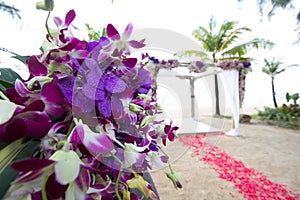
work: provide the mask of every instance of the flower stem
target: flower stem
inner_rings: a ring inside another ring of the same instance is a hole
[[[111,155],[120,165],[121,166],[120,169],[124,169],[123,168],[134,174],[136,174],[136,172],[135,171],[131,169],[126,167],[122,161],[116,156],[112,153],[110,152]]]
[[[116,143],[124,149],[125,147],[120,141],[112,137],[110,137],[112,141],[116,142]]]
[[[75,123],[73,119],[70,124],[70,127],[69,128],[66,136],[68,136],[66,138],[70,136],[68,135],[70,135],[72,131],[75,126]]]
[[[120,180],[122,170],[122,168],[123,170],[122,165],[119,170],[119,171],[115,185],[115,192],[118,199],[118,200],[122,200],[122,199],[119,193],[118,188]]]
[[[53,38],[51,34],[48,26],[48,22],[50,15],[51,11],[49,11],[46,19],[45,25],[48,35],[49,36],[52,41],[53,39]]]
[[[167,160],[168,164],[167,162],[169,168],[172,173],[173,171],[171,164],[169,160],[169,156],[167,154],[161,147],[160,145],[159,147],[159,145],[152,142],[153,145],[156,145],[157,149],[158,147],[159,149],[168,159],[168,162]]]
[[[48,200],[46,192],[46,183],[48,178],[49,177],[45,176],[42,181],[42,192],[41,190],[42,196],[42,200]]]

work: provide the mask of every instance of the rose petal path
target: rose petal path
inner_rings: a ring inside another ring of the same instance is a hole
[[[217,173],[220,178],[233,183],[233,187],[241,194],[247,199],[252,200],[295,200],[300,197],[300,195],[290,190],[286,189],[285,185],[275,183],[271,181],[260,172],[255,170],[251,168],[247,168],[242,162],[235,159],[229,155],[225,152],[220,150],[217,146],[211,145],[205,141],[206,135],[198,135],[194,136],[186,136],[178,138],[180,142],[192,149],[193,153],[192,155],[199,157],[199,160],[210,166]],[[209,146],[203,156],[203,147],[207,148]]]

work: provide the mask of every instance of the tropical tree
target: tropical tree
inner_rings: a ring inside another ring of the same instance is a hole
[[[297,26],[296,30],[298,31],[298,39],[299,37],[298,43],[300,40],[300,13],[299,8],[296,8],[293,3],[293,2],[297,2],[294,0],[257,0],[258,8],[259,6],[259,11],[262,16],[266,14],[269,18],[270,20],[272,16],[275,15],[275,11],[279,8],[279,9],[290,10],[296,10],[298,9],[297,13],[295,16],[297,23],[296,27]],[[242,2],[244,0],[238,0],[238,2]]]
[[[275,58],[274,58],[270,61],[264,58],[265,65],[262,69],[262,71],[271,77],[271,78],[272,96],[275,109],[276,107],[277,109],[278,105],[276,99],[276,97],[274,81],[275,76],[285,71],[287,68],[295,66],[300,66],[296,64],[289,65],[284,67],[281,66],[284,64],[283,62],[279,60],[275,60]]]
[[[198,29],[194,30],[192,34],[202,45],[203,50],[199,51],[191,50],[184,51],[184,55],[191,55],[193,54],[201,57],[202,60],[210,60],[213,62],[217,62],[220,60],[230,60],[234,59],[243,60],[249,60],[251,59],[244,56],[250,49],[254,48],[258,49],[259,48],[270,48],[274,46],[273,43],[265,39],[255,38],[247,42],[241,43],[240,44],[238,40],[243,33],[251,31],[251,29],[245,26],[237,27],[238,23],[237,21],[224,21],[218,30],[216,21],[213,16],[209,19],[208,28],[199,25]],[[219,92],[218,79],[216,74],[214,77],[215,84],[216,104],[216,110],[215,114],[220,116],[219,96]]]
[[[8,5],[2,1],[0,1],[0,11],[2,11],[10,13],[12,17],[17,16],[20,20],[21,16],[19,14],[20,10],[11,5]]]
[[[279,8],[286,9],[293,9],[294,7],[293,2],[295,1],[293,0],[257,0],[257,1],[259,8],[260,13],[263,14],[265,13],[265,7],[269,6],[267,10],[266,11],[268,16],[270,17],[274,15],[275,14],[275,10]],[[297,18],[300,22],[300,11],[297,16]],[[243,1],[241,0],[240,0],[238,1]]]

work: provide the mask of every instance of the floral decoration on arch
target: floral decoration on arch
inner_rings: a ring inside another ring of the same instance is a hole
[[[218,67],[224,70],[237,70],[239,73],[239,97],[240,107],[242,107],[243,102],[245,94],[245,85],[246,75],[247,73],[252,71],[251,67],[251,63],[248,61],[242,61],[235,59],[233,60],[223,60],[218,63],[217,62],[217,67]]]
[[[121,35],[112,24],[108,24],[106,30],[107,37],[101,37],[99,41],[84,41],[75,37],[69,28],[76,15],[74,10],[70,10],[64,19],[53,18],[57,28],[53,30],[48,29],[47,39],[42,44],[42,54],[30,56],[25,60],[30,73],[28,80],[17,79],[10,82],[0,82],[6,89],[1,92],[0,105],[1,109],[0,118],[0,180],[3,185],[1,194],[4,199],[67,199],[133,199],[158,198],[149,182],[142,177],[145,171],[154,167],[164,167],[169,166],[170,170],[166,175],[173,183],[176,189],[182,187],[179,177],[171,168],[168,155],[164,153],[163,148],[169,141],[175,141],[177,127],[165,121],[158,120],[156,116],[160,113],[153,90],[151,77],[141,60],[130,56],[130,49],[145,47],[144,40],[139,41],[129,39],[134,27],[130,23]],[[143,195],[139,196],[133,190],[139,190]],[[11,172],[11,177],[7,171]],[[52,10],[53,6],[48,9]]]

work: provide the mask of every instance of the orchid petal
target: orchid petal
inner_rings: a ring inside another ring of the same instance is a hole
[[[32,102],[23,109],[22,112],[23,113],[30,111],[36,111],[43,112],[45,108],[45,105],[43,101],[41,100],[36,100]]]
[[[43,53],[42,57],[38,59],[38,61],[43,62],[46,58],[51,50],[57,49],[59,47],[54,44],[49,42],[50,41],[44,40],[42,43],[42,47]]]
[[[87,56],[88,58],[89,52],[85,50],[75,50],[77,51],[72,51],[69,53],[67,54],[75,58],[80,59],[85,59]]]
[[[49,138],[50,137],[54,137],[55,135],[58,131],[60,129],[64,126],[62,123],[58,122],[59,123],[55,123],[51,128],[48,133]]]
[[[31,94],[32,94],[34,93],[29,90],[28,89],[23,82],[18,79],[16,79],[15,84],[14,82],[15,88],[18,94],[22,97],[26,97]]]
[[[47,134],[50,129],[52,125],[50,117],[44,112],[34,111],[29,111],[27,112],[18,114],[16,117],[24,119],[24,120],[26,123],[27,127],[27,131],[29,135],[36,139],[39,139],[43,137]]]
[[[129,68],[131,68],[135,67],[136,63],[137,63],[137,59],[135,58],[126,58],[122,60],[123,65]]]
[[[97,101],[102,100],[105,98],[105,92],[102,90],[92,86],[93,85],[88,84],[84,84],[86,85],[83,85],[82,90],[83,93],[86,97]]]
[[[74,189],[75,185],[76,184],[72,183],[70,184],[69,184],[68,188],[65,195],[66,195],[66,199],[70,199],[71,200],[76,199],[75,194],[75,187]]]
[[[22,119],[17,118],[13,117],[12,120],[2,125],[0,125],[0,141],[10,142],[15,140],[26,136],[26,124],[24,120]]]
[[[122,40],[128,40],[130,36],[132,33],[133,27],[131,23],[130,23],[126,26],[125,30],[122,35]]]
[[[108,24],[107,27],[106,32],[107,36],[113,40],[120,40],[120,36],[119,33],[112,24]]]
[[[99,41],[99,45],[102,47],[106,46],[106,45],[110,44],[110,40],[108,38],[101,36]]]
[[[137,161],[143,154],[139,152],[143,152],[147,147],[148,146],[138,147],[136,145],[129,143],[125,143],[124,154],[124,163],[126,167],[130,167],[132,165],[137,162]]]
[[[66,109],[67,108],[63,105],[48,103],[46,103],[45,106],[45,112],[52,116],[58,117],[63,115],[65,113]]]
[[[54,168],[56,179],[60,184],[65,185],[71,183],[78,177],[80,169],[80,164],[81,166],[82,162],[76,153],[77,152],[71,151],[65,151],[59,150],[54,153],[50,158],[52,160],[56,161]]]
[[[56,179],[55,173],[52,173],[47,180],[45,188],[48,196],[52,199],[58,199],[64,196],[64,194],[67,189],[67,185],[63,185],[57,182]]]
[[[162,168],[167,166],[166,162],[163,162],[166,160],[162,160],[162,156],[165,156],[160,152],[156,152],[152,151],[148,153],[147,154],[147,158],[146,158],[148,162],[159,168]]]
[[[102,74],[103,74],[100,68],[97,68],[93,69],[89,69],[91,70],[86,76],[87,81],[88,79],[88,84],[89,84],[95,87],[98,85],[98,81]]]
[[[66,76],[68,77],[63,78],[58,81],[58,86],[63,95],[69,103],[72,103],[73,89],[74,85],[75,77],[71,76]]]
[[[71,132],[68,138],[68,142],[75,144],[80,144],[81,142],[81,140],[78,134],[79,129],[77,128],[79,127],[75,127]],[[82,129],[81,131],[83,131]]]
[[[135,40],[131,40],[128,42],[131,47],[136,48],[141,48],[145,46],[145,44],[141,42]]]
[[[51,82],[49,83],[44,84],[41,90],[41,93],[42,99],[50,103],[60,103],[64,101],[62,94],[60,92],[58,87],[56,83]]]
[[[44,65],[39,62],[36,56],[31,56],[27,58],[26,63],[28,66],[30,74],[34,76],[47,75],[47,69]]]
[[[80,170],[80,177],[79,175],[75,181],[76,184],[80,190],[85,192],[87,191],[91,180],[90,175],[88,170],[82,167]]]
[[[15,104],[11,102],[4,100],[0,100],[0,111],[1,109],[0,116],[0,125],[5,123],[10,120],[13,115],[15,111],[18,106]]]
[[[95,103],[94,99],[92,99],[88,98],[79,91],[75,91],[75,93],[72,100],[73,100],[73,106],[76,106],[80,108],[82,112],[87,113],[91,112],[95,107]]]
[[[24,105],[25,103],[29,98],[30,97],[25,96],[27,97],[21,97],[18,93],[15,88],[7,88],[5,91],[5,95],[13,102],[19,105]]]
[[[103,100],[98,102],[97,104],[98,110],[102,116],[106,118],[110,117],[112,112],[111,109],[111,103],[107,98],[106,96]]]
[[[74,19],[76,15],[74,10],[73,9],[71,10],[66,14],[65,21],[65,25],[68,26],[69,26]]]
[[[58,27],[62,26],[62,20],[60,18],[56,17],[53,18],[55,25],[56,23],[57,28]]]
[[[113,73],[109,75],[106,80],[105,89],[112,93],[120,93],[124,91],[126,87],[126,83],[114,74]]]
[[[98,60],[101,61],[99,62],[104,61],[110,57],[110,54],[105,52],[100,53],[98,56]]]
[[[33,182],[37,182],[42,181],[43,177],[46,176],[47,176],[53,172],[54,165],[54,161],[53,164],[50,165],[40,169],[40,170],[31,171],[24,173],[20,173],[20,176],[13,182],[20,183]],[[27,164],[30,166],[31,166],[31,164]]]
[[[44,159],[30,158],[29,158],[24,160],[19,160],[12,163],[11,166],[14,170],[21,172],[27,172],[31,171],[40,170],[48,166],[49,166],[55,162],[52,160]]]
[[[89,150],[94,153],[101,152],[109,152],[114,149],[114,147],[113,143],[109,137],[109,136],[102,134],[98,133],[94,133],[87,125],[83,124],[82,126],[77,126],[76,129],[77,127],[78,134],[82,142],[88,150]]]
[[[88,69],[93,70],[97,70],[98,73],[101,73],[100,76],[102,73],[102,72],[100,68],[99,67],[99,63],[95,60],[90,58],[86,58],[82,64],[82,65],[87,67]]]

